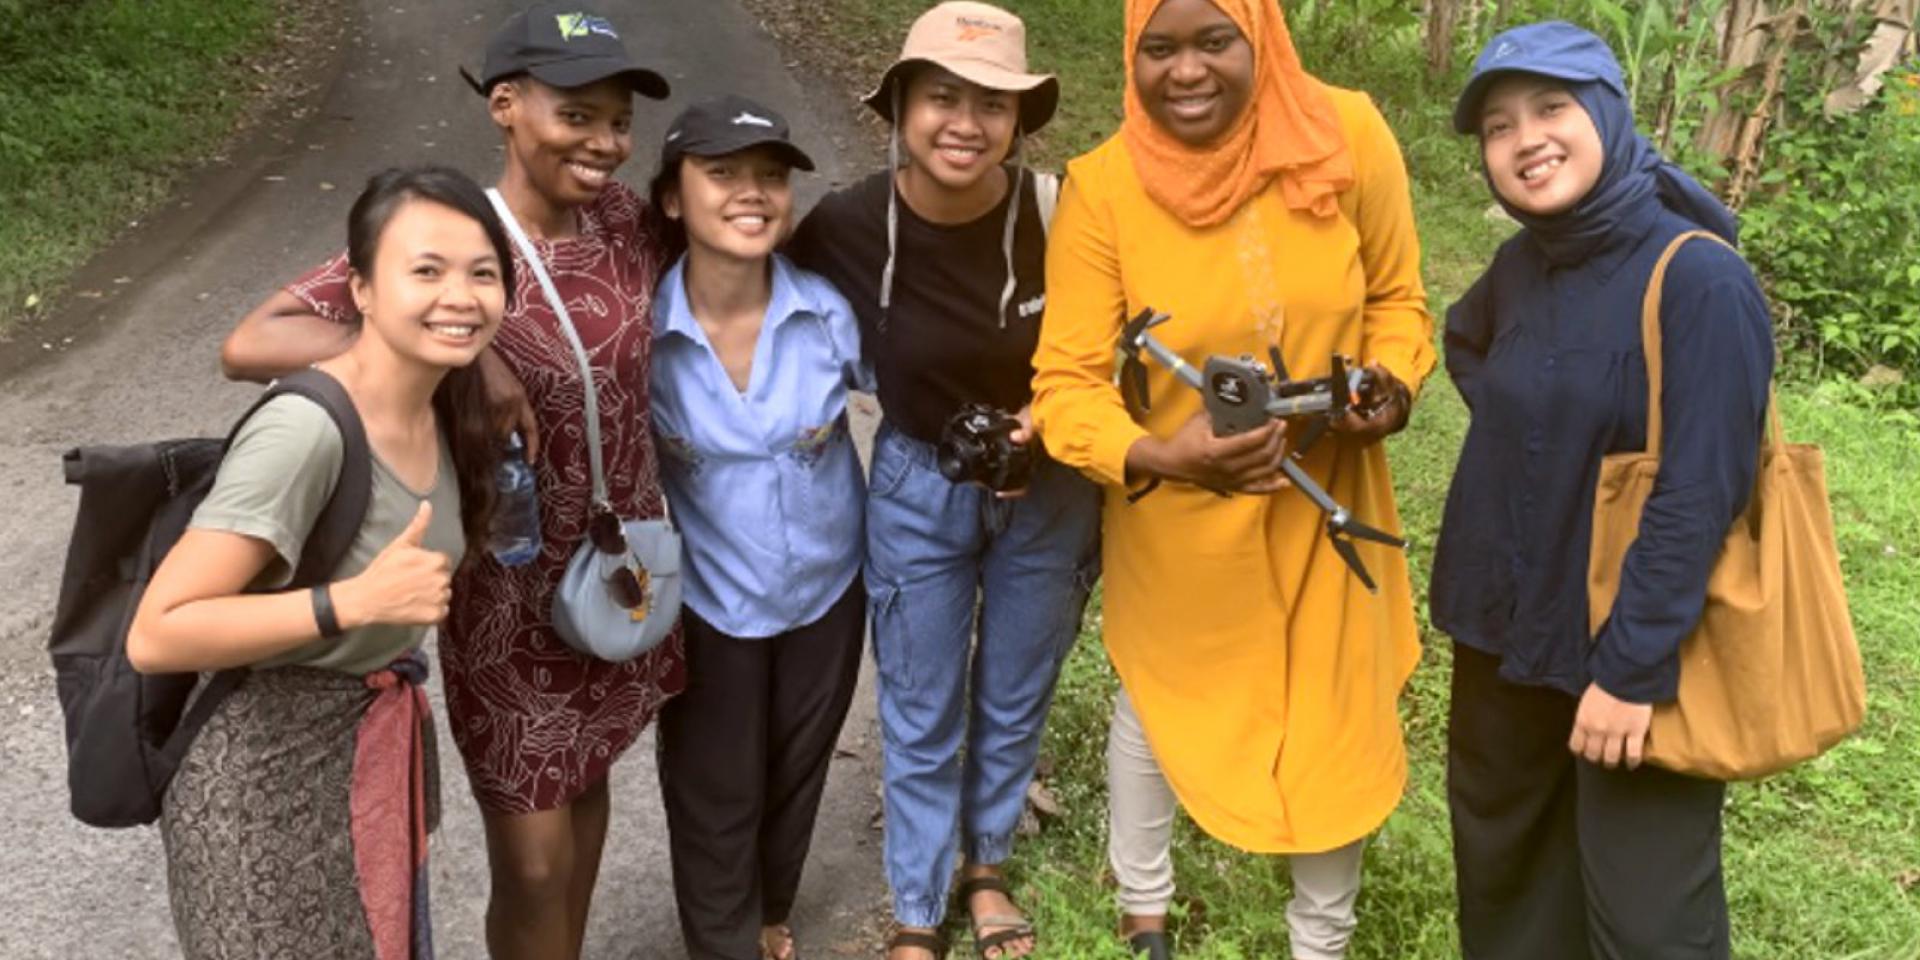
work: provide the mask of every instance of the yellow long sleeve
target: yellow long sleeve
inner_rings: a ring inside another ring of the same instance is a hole
[[[1072,176],[1067,177],[1050,233],[1047,256],[1048,302],[1035,364],[1033,415],[1050,455],[1108,485],[1124,485],[1127,450],[1147,432],[1132,420],[1115,385],[1116,349],[1127,306],[1120,279],[1110,211],[1097,209]]]

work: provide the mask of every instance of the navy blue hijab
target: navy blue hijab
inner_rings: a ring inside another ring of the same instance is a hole
[[[1492,82],[1505,73],[1530,73],[1561,82],[1594,122],[1604,151],[1602,170],[1592,190],[1569,210],[1545,217],[1519,210],[1496,190],[1482,160],[1482,170],[1496,199],[1531,234],[1554,264],[1578,263],[1597,251],[1614,231],[1647,215],[1649,204],[1659,204],[1730,242],[1737,243],[1738,223],[1733,213],[1710,191],[1665,157],[1637,130],[1619,66],[1608,46],[1593,34],[1561,21],[1516,27],[1493,38],[1477,60],[1473,75],[1455,107],[1455,129],[1463,133],[1478,130],[1480,103]]]

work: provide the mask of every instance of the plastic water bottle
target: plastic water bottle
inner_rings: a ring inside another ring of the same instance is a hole
[[[497,468],[496,477],[497,498],[490,526],[488,549],[500,564],[511,567],[524,565],[537,556],[541,547],[540,524],[534,470],[527,461],[524,443],[516,431],[509,439],[506,452]]]

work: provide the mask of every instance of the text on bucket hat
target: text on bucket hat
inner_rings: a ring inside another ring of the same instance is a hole
[[[917,19],[910,30],[899,55],[864,102],[889,122],[894,122],[892,89],[912,67],[924,64],[936,65],[970,82],[989,89],[1019,93],[1020,131],[1032,134],[1053,117],[1059,100],[1059,85],[1054,75],[1028,73],[1024,23],[1016,16],[997,7],[972,0],[950,0],[933,7]]]

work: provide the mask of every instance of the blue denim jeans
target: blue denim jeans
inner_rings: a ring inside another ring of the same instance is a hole
[[[1073,644],[1099,563],[1100,490],[1080,474],[1043,456],[1025,497],[1002,501],[981,486],[952,484],[937,471],[933,448],[883,424],[874,445],[867,519],[869,584],[884,748],[885,857],[897,921],[911,927],[938,927],[958,854],[985,865],[1006,860],[1038,756],[1043,728],[1062,662]]]

